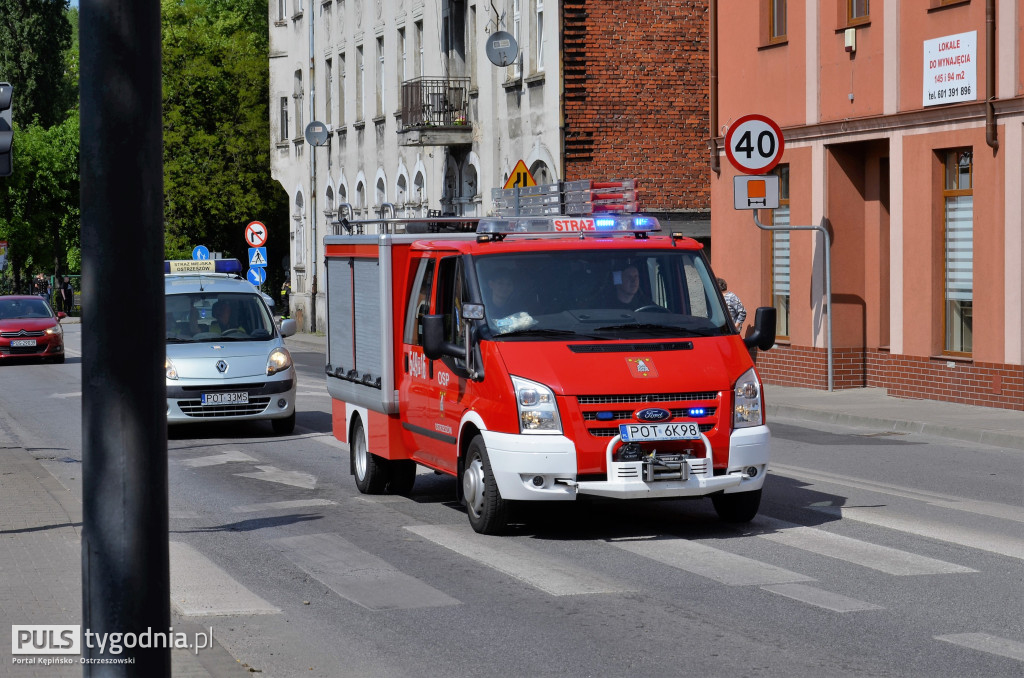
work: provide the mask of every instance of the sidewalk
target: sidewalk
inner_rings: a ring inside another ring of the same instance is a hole
[[[864,388],[829,391],[766,384],[764,388],[768,416],[807,420],[821,423],[868,427],[889,431],[922,433],[962,441],[1024,450],[1024,412],[927,400],[915,400],[891,397],[881,388]],[[327,337],[319,334],[301,333],[285,339],[285,344],[299,350],[324,351]]]

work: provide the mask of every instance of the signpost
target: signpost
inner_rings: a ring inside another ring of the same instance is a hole
[[[763,115],[752,114],[741,117],[730,127],[725,137],[726,153],[729,160],[740,172],[747,174],[764,174],[770,172],[781,159],[784,147],[783,133],[775,122]]]
[[[505,189],[531,187],[536,186],[536,181],[526,166],[523,160],[520,159],[510,175],[503,188]]]
[[[248,251],[249,267],[247,277],[250,283],[259,288],[266,280],[267,250],[265,245],[268,235],[265,225],[258,221],[252,221],[246,226],[244,236],[246,241],[250,246]]]

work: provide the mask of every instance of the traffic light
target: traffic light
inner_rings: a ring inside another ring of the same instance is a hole
[[[13,155],[12,151],[13,139],[12,113],[11,111],[13,88],[9,83],[0,82],[0,176],[10,176],[13,172]]]

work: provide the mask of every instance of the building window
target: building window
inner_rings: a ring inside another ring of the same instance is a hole
[[[477,57],[476,52],[477,28],[476,24],[477,18],[477,10],[475,5],[471,5],[469,9],[469,20],[467,23],[467,41],[466,45],[467,53],[467,60],[469,67],[470,87],[475,89],[477,81]]]
[[[330,125],[332,121],[332,112],[333,104],[332,100],[333,90],[333,64],[331,59],[325,59],[325,123]]]
[[[399,82],[399,89],[401,92],[401,86],[408,78],[408,61],[406,37],[405,27],[398,30],[399,54],[400,63]]]
[[[777,336],[781,338],[789,338],[790,334],[790,230],[772,230],[772,304],[777,310]],[[779,165],[774,171],[780,178],[779,194],[781,207],[772,210],[771,221],[775,228],[790,226],[789,169],[788,165]]]
[[[385,59],[384,48],[384,37],[378,37],[376,41],[377,57],[376,99],[376,114],[378,117],[384,115],[385,109],[385,99],[384,94],[385,82],[384,63]]]
[[[513,4],[512,20],[513,22],[513,35],[518,45],[520,45],[520,56],[522,53],[522,21],[521,12],[522,0],[512,0]],[[519,78],[521,75],[521,59],[517,58],[511,68],[513,78]]]
[[[785,42],[787,39],[787,0],[768,0],[769,12],[769,43]]]
[[[339,126],[344,126],[346,122],[345,111],[346,89],[346,54],[343,52],[338,55],[338,76],[339,80],[338,97],[338,122]]]
[[[285,21],[287,17],[287,0],[278,0],[278,12],[277,21]]]
[[[288,97],[280,97],[280,126],[279,130],[280,134],[280,140],[283,142],[289,140],[289,128],[288,105]]]
[[[536,72],[544,72],[544,67],[545,35],[544,30],[544,5],[543,0],[536,0],[535,11],[536,44],[537,48],[535,58]]]
[[[417,21],[414,25],[415,34],[414,75],[417,79],[423,77],[424,51],[424,45],[423,41],[424,37],[423,26],[423,21]]]
[[[364,121],[363,99],[364,65],[364,57],[363,46],[356,47],[356,67],[355,78],[356,76],[355,92],[356,122]]]
[[[870,0],[847,0],[847,25],[854,25],[866,23],[870,21]]]
[[[944,203],[944,298],[945,302],[944,325],[944,352],[968,355],[972,352],[973,316],[973,160],[971,149],[959,149],[945,152],[943,197]]]

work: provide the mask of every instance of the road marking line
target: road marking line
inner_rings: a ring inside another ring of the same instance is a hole
[[[790,598],[807,604],[841,613],[856,611],[881,610],[883,607],[831,592],[798,583],[791,583],[760,587],[763,590]]]
[[[617,547],[670,566],[712,579],[728,586],[756,586],[813,581],[813,578],[749,558],[683,539],[659,539],[608,542]]]
[[[182,542],[170,541],[169,545],[170,559],[170,586],[172,606],[180,614],[187,617],[225,615],[276,614],[281,610],[250,591],[197,550]]]
[[[492,537],[474,533],[469,526],[461,527],[438,525],[405,526],[409,531],[450,550],[485,565],[554,596],[619,593],[637,589],[625,588],[602,576],[558,558],[545,555],[512,539],[501,537]]]
[[[1006,639],[984,633],[965,633],[961,634],[951,634],[934,637],[935,639],[968,648],[1017,660],[1024,661],[1024,643]]]
[[[894,514],[885,508],[841,507],[811,507],[812,509],[826,514],[869,524],[968,547],[1014,558],[1024,560],[1024,540],[1004,534],[979,532],[976,528],[961,528],[947,522],[929,521]]]
[[[897,576],[921,575],[978,572],[973,569],[900,550],[828,532],[824,530],[802,526],[760,515],[753,524],[757,527],[764,526],[777,531],[758,534],[761,538],[820,555],[852,563]]]
[[[195,468],[205,467],[225,464],[231,462],[257,462],[258,460],[240,451],[228,451],[221,454],[195,458],[180,460],[181,464],[188,467]]]
[[[257,466],[260,472],[238,473],[233,475],[283,484],[308,489],[315,489],[317,479],[315,475],[308,474],[295,471],[285,471],[273,466]]]
[[[336,505],[337,502],[325,499],[311,499],[307,500],[294,500],[252,504],[237,506],[232,508],[232,512],[241,513],[257,512],[267,510],[291,509],[318,506]]]
[[[409,575],[402,573],[385,561],[359,548],[337,535],[324,533],[283,538],[272,541],[283,549],[282,553],[298,567],[347,600],[370,610],[410,609],[458,605],[460,601]]]
[[[809,481],[831,483],[919,501],[935,506],[1018,522],[1024,522],[1024,508],[1016,506],[975,500],[918,490],[908,490],[895,485],[859,479],[821,471],[811,471],[796,467],[772,464],[771,470],[785,476]]]

